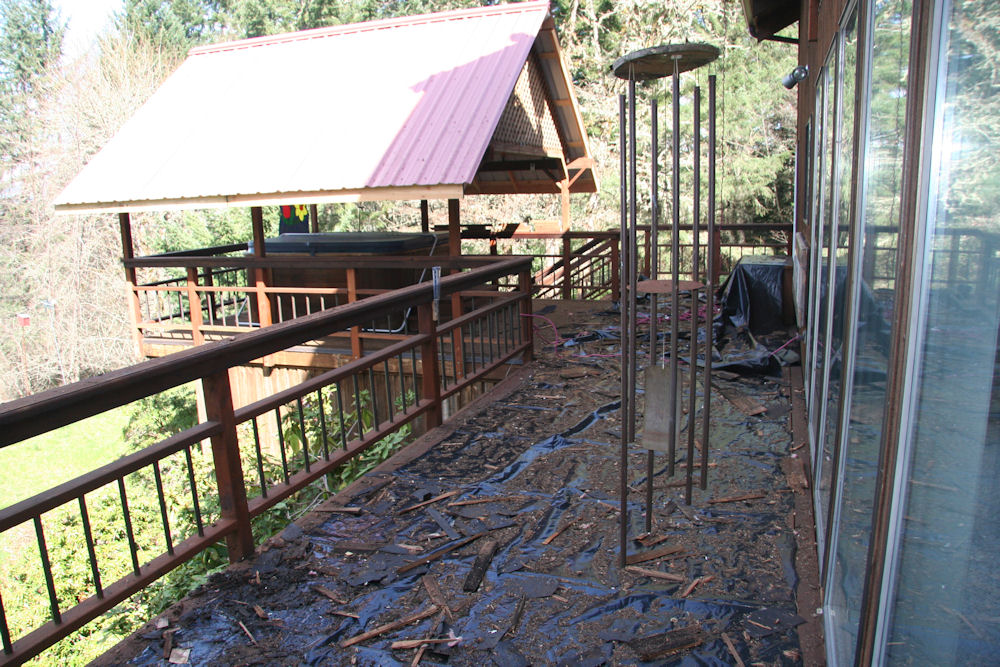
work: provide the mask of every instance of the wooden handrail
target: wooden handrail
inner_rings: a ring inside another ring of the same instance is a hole
[[[410,306],[430,303],[433,286],[428,282],[406,287],[329,310],[322,311],[256,330],[228,340],[205,344],[109,373],[12,401],[0,406],[0,448],[193,380],[243,364],[298,344],[321,338],[331,332],[345,329],[360,321],[367,321]],[[492,261],[486,265],[464,272],[449,275],[441,279],[441,294],[449,294],[515,273],[529,271],[531,257],[511,257]]]

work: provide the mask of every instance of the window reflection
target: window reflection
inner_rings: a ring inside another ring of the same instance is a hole
[[[922,290],[927,300],[920,327],[923,336],[919,356],[919,380],[906,488],[895,596],[896,601],[887,653],[891,662],[930,664],[996,664],[1000,659],[1000,573],[995,565],[1000,541],[1000,439],[997,358],[998,325],[1000,321],[1000,282],[998,276],[1000,229],[1000,176],[996,163],[1000,137],[1000,3],[956,0],[945,15],[946,65],[939,87],[939,110],[933,154],[932,178],[925,258],[929,274]]]

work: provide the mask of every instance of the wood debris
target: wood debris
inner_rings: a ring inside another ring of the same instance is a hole
[[[579,518],[575,518],[568,521],[552,533],[549,537],[542,541],[542,544],[549,545],[553,541],[561,534],[576,522]]]
[[[627,643],[639,656],[642,661],[651,661],[698,646],[704,642],[707,636],[698,624],[647,637],[632,640]]]
[[[253,605],[253,609],[256,615],[263,620],[269,620],[269,615],[263,608],[258,605]]]
[[[237,621],[239,625],[244,632],[248,637],[254,645],[258,645],[258,642],[249,630],[242,621]]]
[[[726,400],[743,413],[748,416],[754,416],[767,412],[767,408],[763,405],[743,394],[733,389],[717,386],[713,385]]]
[[[670,546],[651,551],[628,555],[626,561],[626,565],[632,565],[658,559],[663,557],[676,555],[683,552],[683,547],[677,546]]]
[[[343,641],[339,644],[341,648],[347,648],[351,646],[368,640],[427,618],[440,611],[436,605],[431,605],[430,607],[405,617],[380,626],[351,638]]]
[[[447,618],[452,625],[455,621],[454,615],[441,590],[437,580],[432,574],[422,576],[421,581],[432,603],[439,607]]]
[[[761,499],[766,497],[766,494],[762,493],[749,493],[740,495],[707,500],[709,504],[718,504],[751,500]]]
[[[420,648],[425,645],[432,644],[440,644],[442,643],[454,645],[462,641],[462,637],[441,637],[394,641],[391,645],[391,649],[413,649]]]
[[[629,566],[624,569],[629,572],[642,576],[654,578],[672,582],[681,583],[687,579],[684,576],[663,572],[656,570],[634,566]]]
[[[505,502],[521,500],[525,497],[522,496],[492,496],[494,497],[478,498],[452,502],[447,504],[448,508],[495,502]]]
[[[357,515],[361,514],[363,510],[361,507],[345,506],[332,506],[328,507],[319,507],[312,510],[318,513],[341,513]]]
[[[745,664],[742,660],[731,638],[726,633],[722,633],[722,638],[734,660],[733,664],[737,667],[745,667]]]
[[[497,541],[493,539],[488,539],[481,546],[471,569],[463,584],[463,590],[466,592],[472,592],[477,591],[495,554],[499,545]]]
[[[397,514],[404,514],[409,512],[435,503],[445,499],[453,497],[461,492],[461,490],[457,489],[439,495],[428,500],[409,506],[398,511]]]
[[[347,601],[339,597],[336,593],[325,587],[321,585],[316,585],[312,588],[317,592],[325,596],[331,600],[339,604],[346,604]]]
[[[459,534],[452,525],[439,511],[432,507],[427,507],[427,513],[444,532],[451,539],[461,539],[462,535]]]
[[[699,585],[710,582],[715,578],[712,574],[707,576],[697,577],[685,588],[680,597],[685,598],[689,596]]]

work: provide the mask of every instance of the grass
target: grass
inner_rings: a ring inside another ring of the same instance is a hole
[[[116,460],[126,453],[126,446],[121,433],[128,421],[128,405],[118,408],[22,442],[0,449],[0,508],[6,507]]]

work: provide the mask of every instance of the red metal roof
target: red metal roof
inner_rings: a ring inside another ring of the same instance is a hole
[[[58,210],[128,210],[190,206],[257,205],[292,200],[297,202],[456,197],[472,182],[501,115],[548,13],[548,3],[544,0],[325,28],[197,48],[63,191],[55,201]],[[587,153],[582,126],[562,130],[576,137],[577,148],[565,161]],[[573,116],[559,115],[557,123],[573,122]]]

